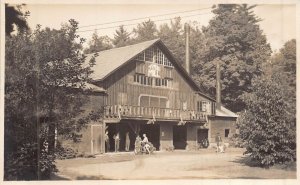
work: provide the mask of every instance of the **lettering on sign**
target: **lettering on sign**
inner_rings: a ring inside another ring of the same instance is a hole
[[[148,76],[153,77],[160,77],[159,71],[160,73],[160,68],[157,64],[153,63],[155,64],[150,64],[148,68]]]

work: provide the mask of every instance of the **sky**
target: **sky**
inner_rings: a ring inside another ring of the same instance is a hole
[[[99,35],[107,35],[112,38],[116,30],[119,25],[134,24],[125,27],[129,32],[139,23],[148,19],[149,16],[157,16],[151,18],[158,26],[164,23],[170,23],[171,19],[177,16],[182,16],[182,23],[189,22],[198,21],[201,26],[207,26],[210,19],[212,19],[214,15],[211,11],[212,4],[203,4],[192,4],[99,4],[95,5],[91,4],[85,5],[80,4],[70,5],[59,4],[61,5],[31,4],[27,4],[24,10],[30,11],[30,16],[28,19],[29,26],[34,29],[38,23],[44,27],[59,29],[62,23],[66,23],[70,19],[74,19],[79,22],[79,26],[80,28],[78,34],[89,41],[96,28]],[[254,13],[263,20],[259,24],[272,48],[273,51],[280,49],[284,44],[287,41],[296,37],[296,6],[292,4],[291,5],[275,4],[271,5],[261,4],[254,9]],[[133,21],[118,22],[125,20],[136,19],[138,18],[146,18]],[[88,26],[91,25],[95,25],[98,24],[97,26]],[[111,22],[116,22],[118,23],[109,23]]]

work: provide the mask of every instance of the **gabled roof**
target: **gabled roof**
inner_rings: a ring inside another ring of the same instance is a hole
[[[213,101],[215,101],[214,99],[202,93],[197,84],[193,81],[188,73],[173,55],[160,39],[155,39],[153,40],[147,41],[136,44],[118,48],[115,48],[98,52],[98,56],[94,59],[96,60],[95,64],[92,68],[94,72],[91,74],[91,78],[95,81],[101,81],[103,80],[132,59],[145,50],[155,44],[159,45],[163,50],[168,57],[173,61],[173,64],[181,73],[198,93],[207,98]],[[87,61],[95,54],[87,54]]]
[[[221,111],[220,109],[216,109],[216,116],[225,117],[232,117],[237,118],[238,116],[238,115],[228,109],[223,106],[221,106]]]
[[[94,72],[91,76],[92,79],[96,81],[102,80],[108,76],[123,65],[124,64],[133,58],[141,52],[150,47],[154,44],[159,41],[159,39],[156,39],[152,40],[136,44],[123,47],[106,50],[99,52],[98,51],[98,56],[95,58],[96,62],[92,69],[93,69]],[[92,54],[88,54],[87,57],[87,62],[94,55]]]

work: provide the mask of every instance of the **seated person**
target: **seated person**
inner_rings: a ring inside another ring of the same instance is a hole
[[[146,152],[148,152],[149,155],[150,153],[150,147],[148,139],[146,135],[147,134],[143,134],[143,139],[142,144]]]

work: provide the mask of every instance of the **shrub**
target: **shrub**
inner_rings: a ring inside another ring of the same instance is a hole
[[[78,153],[71,148],[69,147],[63,147],[58,141],[55,151],[55,157],[58,159],[62,159],[60,160],[67,159],[75,158],[77,154]]]
[[[294,116],[288,100],[290,98],[285,88],[278,79],[283,79],[279,76],[272,76],[272,78],[261,78],[255,81],[254,82],[254,92],[245,96],[247,107],[247,111],[241,114],[239,120],[240,136],[245,141],[246,151],[252,159],[259,161],[260,164],[267,167],[275,164],[288,162],[296,160],[296,126]]]

